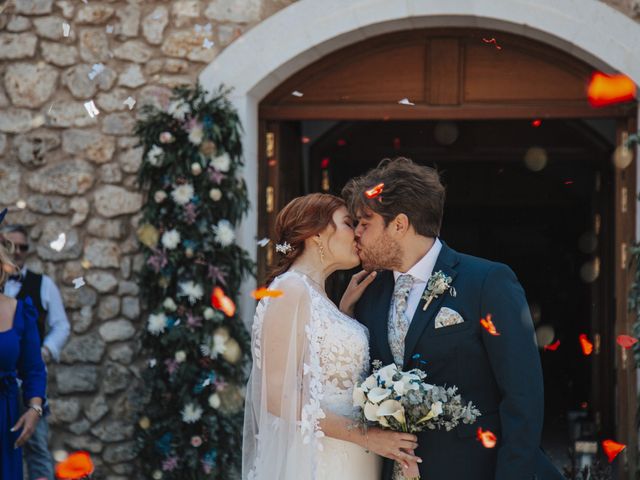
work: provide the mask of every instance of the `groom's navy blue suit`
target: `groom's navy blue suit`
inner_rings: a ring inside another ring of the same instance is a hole
[[[465,401],[472,401],[483,414],[474,425],[460,425],[452,431],[438,430],[419,433],[416,454],[424,460],[420,467],[422,480],[502,480],[563,479],[539,448],[543,420],[543,382],[541,365],[528,306],[524,292],[511,269],[505,265],[458,253],[443,243],[433,272],[441,271],[450,277],[457,293],[455,298],[447,292],[432,301],[427,310],[423,312],[424,300],[419,303],[405,339],[404,369],[418,367],[426,371],[428,383],[457,386]],[[393,272],[385,271],[368,287],[356,307],[356,318],[369,328],[371,360],[379,359],[385,365],[394,362],[388,341],[388,320],[394,286]],[[435,329],[434,320],[441,307],[447,307],[459,313],[465,322]],[[477,427],[492,431],[498,438],[497,447],[486,449],[476,438]],[[500,336],[492,336],[481,326],[480,319],[490,313]],[[382,479],[392,479],[392,461],[386,461]]]

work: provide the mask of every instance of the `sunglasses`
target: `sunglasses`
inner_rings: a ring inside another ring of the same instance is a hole
[[[3,243],[5,248],[6,248],[10,251],[19,251],[23,253],[26,253],[29,249],[29,245],[27,244],[17,244],[6,241],[4,242]]]

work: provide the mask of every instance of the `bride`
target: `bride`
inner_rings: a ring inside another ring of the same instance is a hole
[[[355,268],[359,263],[352,221],[342,199],[328,194],[311,194],[293,200],[279,214],[276,221],[277,249],[280,259],[268,282],[270,290],[281,290],[282,296],[265,298],[257,305],[252,332],[253,365],[247,388],[244,429],[242,480],[376,480],[380,478],[381,456],[396,460],[407,466],[409,462],[422,461],[409,453],[417,447],[415,435],[370,428],[365,433],[354,420],[352,389],[369,374],[370,363],[367,328],[344,314],[327,298],[324,288],[326,277],[337,270]],[[363,271],[354,276],[342,300],[343,311],[349,312],[375,275]]]

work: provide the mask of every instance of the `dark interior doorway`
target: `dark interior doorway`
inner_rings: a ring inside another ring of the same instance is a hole
[[[577,338],[584,333],[593,341],[595,332],[612,332],[614,315],[612,262],[613,254],[613,169],[611,158],[615,142],[615,120],[573,120],[425,121],[306,121],[299,125],[303,147],[300,192],[324,191],[338,194],[347,180],[372,168],[384,157],[407,156],[420,163],[436,167],[442,174],[448,192],[441,238],[456,250],[508,264],[516,273],[526,291],[541,345],[560,340],[561,346],[555,351],[541,350],[545,379],[546,408],[543,444],[560,466],[566,464],[567,448],[579,439],[593,439],[597,433],[614,432],[614,378],[598,373],[604,370],[597,362],[613,362],[612,353],[604,350],[597,360],[583,355]],[[345,272],[332,279],[330,287],[333,296],[338,299],[349,275]]]

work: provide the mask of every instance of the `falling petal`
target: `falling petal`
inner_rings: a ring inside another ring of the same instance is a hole
[[[617,337],[617,343],[622,347],[626,349],[627,349],[631,348],[634,344],[638,342],[638,339],[635,338],[625,334],[622,334]]]
[[[589,341],[586,334],[580,334],[579,337],[579,341],[584,355],[586,356],[590,356],[593,351],[593,343]]]
[[[544,348],[545,351],[556,351],[559,347],[561,342],[559,341],[561,340],[556,340],[556,341],[548,345],[545,345]]]
[[[56,240],[53,241],[49,243],[50,248],[58,252],[62,251],[65,245],[66,241],[66,234],[64,233],[60,233]]]
[[[407,98],[404,98],[400,100],[399,99],[398,104],[405,105],[413,106],[416,104],[412,102]]]
[[[77,278],[73,279],[74,287],[76,289],[80,288],[85,285],[85,282],[82,276]]]
[[[609,439],[602,441],[602,446],[605,453],[608,459],[609,463],[612,463],[615,458],[620,454],[620,452],[626,448],[626,445],[613,441],[615,440]]]
[[[489,333],[494,336],[499,336],[500,334],[497,330],[493,322],[492,321],[492,317],[489,313],[486,317],[481,319],[480,322],[483,327]]]
[[[484,430],[480,427],[478,427],[477,432],[477,438],[482,444],[486,448],[494,448],[497,443],[497,438],[495,434],[488,430]]]
[[[214,287],[211,296],[211,303],[213,307],[221,311],[229,317],[233,317],[235,313],[236,308],[234,302],[230,298],[225,295],[223,290],[219,287]]]
[[[365,196],[370,199],[376,198],[378,196],[383,192],[384,187],[384,183],[379,183],[379,184],[375,186],[370,189],[365,191]]]
[[[636,86],[632,79],[623,74],[610,75],[600,72],[595,72],[592,76],[590,80],[587,92],[587,96],[590,103],[593,107],[600,107],[634,100],[636,96]]]
[[[284,292],[280,290],[271,290],[265,287],[261,287],[253,291],[251,295],[257,300],[261,300],[263,298],[267,297],[271,297],[276,298],[282,296]]]
[[[94,466],[92,460],[87,452],[77,452],[70,455],[64,460],[56,465],[55,472],[57,478],[63,480],[72,480],[85,478],[91,475],[94,471]]]

